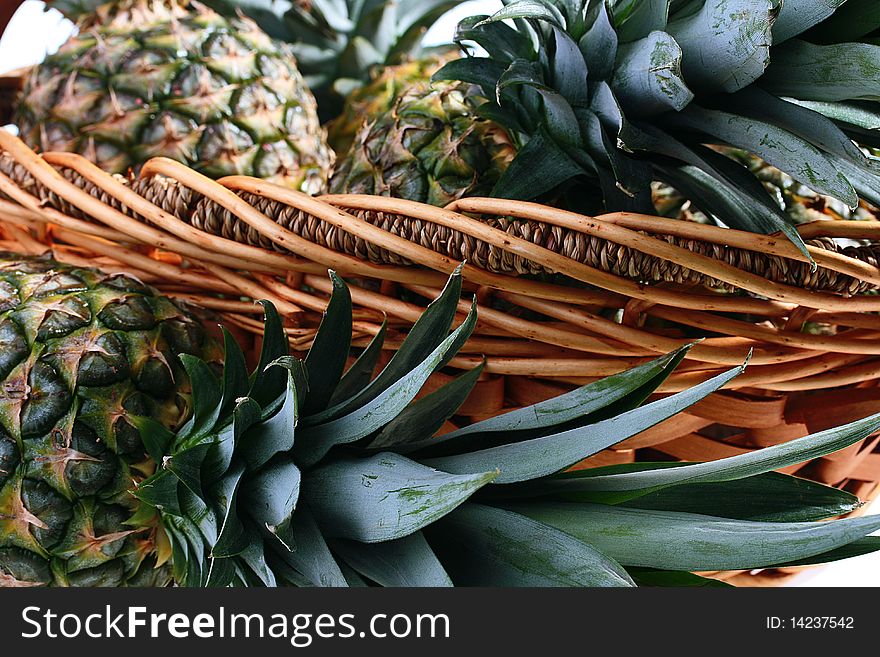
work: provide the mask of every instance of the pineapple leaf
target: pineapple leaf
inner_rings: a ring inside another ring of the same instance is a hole
[[[457,80],[479,86],[485,96],[492,98],[499,80],[504,73],[506,69],[494,61],[487,58],[471,57],[465,57],[448,62],[432,76],[432,81]]]
[[[188,354],[181,354],[180,359],[190,380],[193,392],[192,396],[193,410],[191,415],[187,422],[178,430],[176,440],[178,442],[197,440],[206,432],[211,430],[216,423],[221,410],[222,390],[218,381],[206,363],[202,360]]]
[[[795,179],[822,193],[835,197],[853,208],[858,207],[858,198],[852,186],[843,174],[836,169],[823,152],[811,144],[791,133],[772,124],[717,110],[705,109],[693,105],[668,120],[669,124],[699,131],[724,143],[730,144],[756,154],[770,164],[790,173]]]
[[[182,516],[183,512],[180,507],[178,491],[181,484],[177,476],[165,470],[160,470],[136,486],[132,493],[134,497],[158,509],[168,516]]]
[[[501,471],[494,483],[515,483],[535,479],[555,473],[653,426],[689,407],[727,384],[742,371],[742,367],[737,367],[689,389],[594,424],[543,437],[455,455],[424,459],[425,464],[453,473],[475,473],[497,468]]]
[[[662,570],[648,568],[628,567],[627,571],[639,587],[686,587],[735,588],[731,584],[718,580],[700,576],[687,572],[680,571]]]
[[[516,19],[530,19],[544,21],[562,29],[566,28],[566,20],[553,1],[533,0],[515,0],[493,14],[476,25],[477,28],[487,24]]]
[[[438,471],[391,452],[384,452],[364,459],[346,458],[330,462],[305,473],[303,481],[303,496],[313,511],[326,536],[351,539],[369,543],[398,539],[419,530],[450,512],[479,489],[497,477],[497,470],[468,475],[455,475]]]
[[[695,514],[625,508],[614,506],[575,503],[553,504],[536,502],[509,505],[510,509],[558,529],[584,541],[624,565],[684,571],[735,570],[770,566],[784,562],[802,559],[838,548],[880,529],[880,517],[846,519],[817,523],[771,523],[723,519]]]
[[[751,86],[728,97],[725,102],[726,106],[748,117],[774,124],[809,142],[830,154],[846,159],[856,166],[868,168],[872,165],[864,154],[843,131],[830,120],[819,113],[777,97],[755,86]]]
[[[569,534],[511,511],[467,502],[428,530],[428,536],[458,586],[634,586],[634,582],[620,565],[590,545]]]
[[[791,38],[799,35],[832,16],[839,7],[848,0],[784,0],[778,17],[772,29],[773,41],[774,45],[778,45]]]
[[[847,124],[870,131],[880,130],[880,112],[871,109],[867,106],[856,103],[832,102],[813,101],[796,99],[786,99],[790,102],[815,111],[838,123]],[[844,124],[844,129],[848,128]]]
[[[868,554],[875,552],[880,551],[880,536],[868,536],[827,552],[802,559],[776,564],[775,567],[788,567],[818,564],[823,564]]]
[[[176,451],[173,455],[166,457],[163,461],[162,467],[171,472],[190,490],[198,496],[202,496],[201,472],[203,464],[213,445],[213,441],[207,441],[198,444],[192,445]]]
[[[606,4],[602,1],[598,6],[596,18],[594,22],[580,40],[578,45],[586,62],[591,78],[606,80],[610,79],[613,73],[619,45],[619,37],[611,23],[609,18]]]
[[[377,398],[380,394],[399,381],[430,356],[446,337],[454,319],[461,292],[461,269],[459,265],[451,275],[439,297],[430,304],[412,327],[403,343],[376,379],[355,396],[325,410],[303,418],[302,422],[303,426],[318,425],[344,416]]]
[[[138,431],[147,453],[157,465],[161,465],[165,456],[169,454],[176,438],[175,434],[153,418],[142,416],[128,416],[128,420]]]
[[[294,547],[288,549],[277,543],[273,545],[274,554],[282,561],[298,573],[313,586],[347,587],[348,585],[319,528],[307,503],[299,503],[291,525]]]
[[[429,447],[427,453],[432,453],[435,446],[463,450],[472,449],[480,444],[480,439],[487,434],[499,434],[509,439],[517,437],[535,437],[531,432],[545,431],[550,428],[575,422],[582,426],[598,419],[597,414],[612,416],[636,407],[668,377],[686,356],[691,346],[687,345],[662,357],[541,402],[474,423],[420,444],[419,447]]]
[[[232,585],[235,579],[236,573],[236,566],[235,562],[229,559],[221,558],[211,558],[208,572],[207,579],[204,583],[204,587],[227,587]]]
[[[701,93],[732,92],[744,88],[762,76],[769,62],[772,39],[771,29],[782,0],[716,0],[705,4],[697,13],[670,21],[666,30],[680,45],[683,53],[682,68],[689,87]]]
[[[181,509],[184,516],[190,519],[198,528],[201,534],[204,539],[203,543],[210,545],[216,542],[219,532],[219,528],[216,515],[209,509],[202,497],[193,493],[192,491],[185,487],[180,487],[178,491]]]
[[[850,180],[861,197],[869,203],[876,205],[880,205],[880,176],[866,170],[866,167],[859,167],[853,164],[849,161],[831,156],[832,161]],[[872,169],[876,169],[880,164],[880,160],[873,159],[870,164]]]
[[[212,546],[211,553],[212,557],[231,557],[240,554],[246,547],[248,540],[247,532],[239,516],[237,506],[237,498],[239,489],[245,470],[244,466],[240,463],[233,462],[227,474],[218,482],[215,493],[221,524],[220,533],[216,543]]]
[[[551,70],[554,86],[567,101],[576,105],[586,104],[588,100],[588,74],[586,62],[577,44],[567,33],[557,27],[553,27],[555,50],[554,58],[551,62]]]
[[[331,541],[332,550],[351,567],[360,574],[382,586],[391,587],[446,587],[453,586],[449,576],[420,531],[398,539],[379,543],[368,544],[341,539]]]
[[[663,32],[653,32],[643,39],[621,46],[618,51],[612,86],[622,104],[630,108],[630,114],[635,117],[655,115],[667,111],[681,111],[693,100],[694,96],[681,74],[682,51],[677,42],[669,35]]]
[[[486,22],[487,17],[482,15],[466,18],[459,22],[453,40],[462,46],[462,42],[471,41],[479,43],[480,47],[490,55],[490,60],[503,68],[507,66],[516,59],[534,59],[535,51],[531,41],[527,35],[502,23]]]
[[[804,100],[831,102],[863,99],[876,101],[880,99],[880,46],[860,43],[846,43],[823,46],[811,44],[799,39],[793,39],[774,50],[774,60],[761,81],[762,87],[779,96],[788,96]]]
[[[249,396],[265,409],[275,400],[281,396],[284,390],[287,378],[284,369],[269,367],[272,362],[288,354],[288,341],[279,316],[273,304],[267,301],[260,301],[265,313],[265,321],[260,358],[256,371],[252,376]]]
[[[627,507],[644,509],[677,511],[737,519],[773,522],[806,522],[823,520],[852,512],[861,506],[859,498],[845,491],[808,480],[773,472],[726,482],[706,484],[687,484],[665,488],[641,497],[622,503]],[[588,496],[576,501],[593,501]]]
[[[465,321],[417,365],[374,398],[360,406],[348,414],[321,424],[301,425],[295,454],[299,463],[306,467],[316,464],[334,446],[354,442],[371,434],[395,419],[415,397],[430,375],[455,353],[471,333],[476,323],[476,307],[474,303]]]
[[[352,327],[352,308],[350,292],[347,286],[337,274],[331,270],[330,275],[333,287],[331,297],[315,338],[305,360],[305,367],[308,374],[308,392],[301,410],[302,415],[308,415],[326,407],[343,374],[350,346]]]
[[[288,526],[293,515],[299,496],[301,473],[289,457],[279,455],[259,471],[247,479],[242,488],[241,495],[251,518],[261,526],[274,534],[278,533],[278,528]],[[284,535],[280,535],[281,540],[286,543]]]
[[[381,353],[387,328],[387,318],[384,318],[379,330],[353,364],[343,375],[332,396],[328,402],[328,406],[334,406],[349,398],[356,396],[369,384]]]
[[[239,399],[246,396],[248,391],[248,375],[245,357],[238,343],[225,327],[221,327],[224,344],[224,360],[222,390],[222,400],[220,404],[219,417],[225,417],[234,407]]]
[[[575,177],[584,173],[583,167],[577,163],[549,137],[543,127],[533,135],[504,172],[492,192],[493,196],[505,198],[530,200],[547,193]]]
[[[170,516],[165,519],[164,527],[171,544],[172,554],[172,564],[175,580],[191,587],[202,586],[200,574],[195,571],[196,564],[195,558],[189,559],[189,550],[187,538],[179,526],[180,517]]]
[[[639,40],[647,36],[652,32],[665,30],[668,21],[670,5],[670,0],[624,0],[613,3],[612,17],[621,42],[625,43]]]
[[[540,94],[544,104],[544,114],[546,130],[553,136],[555,141],[572,146],[580,146],[583,142],[574,110],[566,97],[555,91],[545,82],[538,66],[523,59],[517,59],[504,72],[498,80],[496,87],[496,94],[499,104],[504,91],[523,86],[533,88]]]
[[[203,586],[205,581],[209,566],[204,549],[204,542],[199,528],[185,516],[172,518],[181,547],[185,546],[187,557],[187,580],[188,586]]]
[[[801,522],[822,520],[854,511],[862,505],[860,499],[845,491],[808,480],[775,472],[768,472],[736,480],[698,484],[687,484],[659,489],[642,496],[618,502],[625,506],[658,510],[674,510],[693,513],[708,513],[725,518],[782,522]],[[615,503],[615,498],[605,492],[592,490],[579,486],[578,481],[594,477],[659,469],[683,467],[687,464],[676,462],[639,463],[635,462],[568,472],[547,479],[491,490],[491,499],[513,499],[531,497],[568,502]]]
[[[579,480],[575,487],[581,490],[602,491],[619,494],[612,499],[617,502],[635,498],[668,486],[729,481],[761,474],[821,457],[847,447],[866,438],[880,429],[880,413],[840,427],[836,427],[804,437],[750,452],[710,462],[684,465],[678,467],[593,476],[585,475],[581,476],[565,475],[562,481],[569,477]]]
[[[267,587],[275,587],[277,584],[274,576],[266,561],[263,542],[260,538],[257,530],[251,527],[247,527],[246,532],[248,539],[246,545],[239,555],[240,562],[244,564],[249,568],[251,573],[256,576],[260,584]]]
[[[262,412],[259,406],[251,398],[240,398],[232,413],[232,421],[224,424],[215,434],[215,439],[213,447],[209,452],[202,466],[202,481],[209,485],[215,483],[229,468],[236,446],[244,433],[252,426],[260,421]]]
[[[874,0],[846,0],[844,5],[836,10],[832,16],[815,27],[804,36],[807,41],[820,44],[851,41],[855,41],[867,36],[872,32],[880,28],[880,5]]]
[[[297,393],[293,374],[289,371],[285,371],[287,382],[285,389],[283,400],[278,411],[268,418],[252,427],[243,434],[236,444],[236,452],[240,454],[246,463],[249,470],[257,470],[277,454],[291,450],[295,441],[295,428],[298,416],[298,404]],[[283,369],[280,365],[273,364],[269,367]],[[301,363],[297,362],[301,368]]]
[[[406,453],[411,449],[410,444],[426,440],[432,443],[436,440],[433,436],[464,402],[472,391],[485,365],[481,364],[436,390],[413,402],[405,408],[374,437],[367,446],[370,449],[386,449],[392,447],[400,453]]]

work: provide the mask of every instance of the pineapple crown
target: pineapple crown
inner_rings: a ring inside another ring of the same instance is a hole
[[[460,4],[462,0],[275,0],[269,3],[263,0],[206,0],[206,4],[222,14],[230,15],[240,11],[252,18],[271,36],[290,43],[300,69],[317,100],[323,120],[330,120],[341,113],[345,96],[370,81],[372,74],[379,68],[398,64],[424,53],[420,43],[426,31],[443,13]]]
[[[661,180],[687,195],[699,208],[729,226],[758,233],[782,232],[808,256],[805,246],[777,203],[745,168],[711,147],[732,146],[753,153],[817,192],[839,199],[854,209],[861,198],[880,205],[880,164],[852,142],[880,146],[877,100],[880,96],[880,47],[876,41],[880,15],[875,0],[815,2],[789,0],[511,0],[493,16],[474,16],[459,23],[456,42],[480,45],[489,57],[469,57],[447,64],[434,79],[459,79],[480,85],[489,101],[479,111],[519,134],[524,146],[494,191],[496,195],[525,199],[539,198],[563,187],[575,201],[599,185],[607,209],[653,214],[650,188],[652,180]]]
[[[755,568],[785,563],[813,563],[876,550],[880,538],[864,538],[880,527],[880,517],[817,522],[857,508],[858,499],[846,492],[771,471],[851,445],[880,428],[880,416],[751,453],[702,464],[636,464],[562,472],[568,467],[677,413],[729,383],[741,370],[740,366],[685,391],[641,405],[687,355],[688,347],[550,400],[437,436],[439,429],[470,393],[483,368],[479,366],[424,397],[415,397],[431,373],[448,363],[476,326],[475,305],[453,332],[462,279],[456,270],[438,298],[430,304],[384,369],[372,378],[385,335],[385,325],[346,372],[352,326],[352,306],[347,285],[331,271],[333,294],[309,353],[303,361],[287,355],[287,340],[276,310],[264,301],[266,321],[261,360],[249,377],[241,350],[226,333],[226,364],[219,381],[200,359],[182,356],[193,386],[193,415],[175,435],[149,419],[138,421],[144,443],[160,468],[136,488],[135,496],[159,510],[170,542],[176,579],[186,585],[530,585],[707,585],[692,570]]]

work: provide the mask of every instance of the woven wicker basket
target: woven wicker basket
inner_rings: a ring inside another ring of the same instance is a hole
[[[78,155],[59,153],[37,155],[10,133],[0,129],[0,249],[37,254],[51,248],[57,260],[133,273],[167,294],[214,311],[252,350],[257,351],[261,309],[251,299],[270,298],[283,312],[293,350],[308,349],[329,295],[328,267],[350,279],[355,310],[353,345],[365,346],[387,315],[390,330],[385,349],[393,350],[456,265],[464,260],[465,293],[480,303],[480,321],[472,338],[444,372],[435,374],[428,387],[441,385],[457,372],[487,360],[483,375],[455,422],[466,423],[525,405],[633,366],[702,337],[682,366],[660,389],[659,394],[683,390],[753,356],[749,368],[732,385],[676,417],[586,461],[587,465],[623,463],[638,459],[711,460],[779,443],[880,411],[880,222],[818,221],[798,227],[818,267],[815,271],[786,239],[649,216],[621,214],[587,217],[536,204],[492,199],[463,199],[444,209],[379,196],[309,196],[251,178],[235,176],[213,181],[178,163],[160,157],[149,162],[135,179],[111,176]],[[872,437],[843,451],[787,470],[870,498],[879,491],[880,438]],[[21,73],[0,77],[0,108],[19,86]],[[737,577],[738,584],[778,582],[776,571],[769,577]]]

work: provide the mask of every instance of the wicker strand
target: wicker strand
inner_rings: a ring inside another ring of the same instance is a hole
[[[729,284],[656,256],[573,230],[540,222],[492,216],[480,216],[480,220],[492,227],[558,253],[573,260],[625,278],[647,283],[670,283],[686,286],[702,286],[727,291],[736,289]],[[360,219],[393,234],[457,260],[466,260],[478,267],[494,273],[533,275],[552,273],[537,263],[455,230],[429,222],[382,211],[356,210],[351,213]],[[763,277],[772,282],[850,296],[877,289],[876,285],[820,266],[814,272],[807,263],[754,251],[669,235],[660,235],[666,242]],[[137,193],[164,210],[206,232],[250,245],[281,251],[279,246],[218,204],[202,196],[173,179],[157,175],[129,180],[117,175]],[[410,265],[410,261],[355,234],[344,231],[298,209],[258,195],[241,192],[242,199],[290,231],[316,244],[377,264]],[[8,154],[1,153],[0,170],[45,205],[76,218],[89,219],[84,213],[40,184]],[[818,238],[806,242],[812,246],[842,254],[874,266],[880,265],[880,245],[842,247],[831,238]],[[60,169],[65,178],[102,202],[130,216],[136,215],[105,191],[69,169]]]

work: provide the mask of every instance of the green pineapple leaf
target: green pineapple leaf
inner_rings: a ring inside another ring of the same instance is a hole
[[[737,367],[689,389],[597,423],[547,436],[454,455],[423,459],[424,463],[445,471],[459,474],[483,472],[493,468],[499,469],[500,473],[494,482],[498,484],[515,483],[543,477],[555,473],[649,428],[678,413],[726,385],[743,371],[741,367]]]
[[[302,501],[298,504],[291,526],[292,544],[288,547],[276,543],[271,546],[275,559],[284,563],[301,577],[304,581],[313,586],[336,587],[347,587],[348,583],[337,562],[332,554],[308,504]]]
[[[691,347],[688,345],[655,360],[575,389],[547,400],[474,423],[438,437],[416,443],[410,447],[421,449],[419,456],[444,454],[466,451],[485,446],[494,438],[504,443],[547,436],[562,427],[567,429],[584,426],[636,408],[660,385],[664,382],[686,356]]]
[[[797,560],[776,564],[776,567],[788,567],[819,564],[823,564],[864,555],[872,553],[880,550],[880,536],[868,536],[827,552]]]
[[[224,349],[224,364],[222,378],[222,399],[219,412],[220,417],[226,416],[234,407],[239,399],[245,397],[248,392],[248,377],[246,359],[238,343],[225,327],[221,327]]]
[[[485,365],[481,364],[436,390],[413,402],[405,408],[390,422],[383,427],[369,442],[367,449],[387,449],[392,447],[397,451],[404,454],[422,445],[426,436],[433,436],[460,407],[472,392]],[[429,438],[428,443],[434,443],[439,439]]]
[[[838,548],[880,529],[880,517],[867,517],[815,523],[772,523],[724,519],[680,512],[657,511],[580,503],[556,504],[527,502],[504,507],[558,529],[588,543],[623,565],[687,571],[735,570],[762,567],[805,558]]]
[[[387,329],[387,319],[383,319],[378,332],[371,340],[368,345],[342,377],[328,403],[328,407],[334,407],[342,401],[354,397],[368,385],[371,379],[382,350]]]
[[[302,410],[303,416],[313,413],[320,409],[325,408],[343,374],[349,350],[352,330],[352,305],[348,287],[336,273],[331,270],[332,292],[331,297],[315,339],[305,359],[305,366],[308,376],[308,393],[305,399]]]
[[[777,18],[773,26],[772,33],[774,45],[778,45],[791,38],[799,35],[832,16],[848,0],[784,0]]]
[[[711,462],[688,464],[672,468],[640,470],[608,474],[572,473],[546,483],[550,488],[558,486],[557,492],[571,485],[571,490],[596,491],[611,493],[605,501],[615,503],[641,496],[668,486],[687,484],[724,482],[758,475],[821,457],[849,446],[862,440],[880,430],[880,413],[848,424],[768,447]]]
[[[734,588],[731,584],[718,580],[700,576],[688,572],[632,567],[628,567],[627,571],[639,587],[654,587],[721,588]]]
[[[422,532],[416,532],[401,538],[384,542],[366,544],[348,540],[339,539],[331,541],[333,551],[352,568],[358,573],[382,586],[391,587],[445,587],[452,586],[451,579],[425,539]]]
[[[612,4],[612,17],[621,43],[629,43],[646,37],[652,32],[665,30],[667,26],[670,6],[670,0],[620,0]],[[601,3],[604,11],[605,3]]]
[[[630,576],[619,564],[591,545],[571,535],[507,510],[467,502],[429,530],[429,540],[442,557],[456,585],[473,586],[601,586],[618,587],[635,586]]]
[[[448,333],[454,319],[461,292],[461,275],[459,266],[450,277],[440,296],[430,304],[410,330],[405,340],[379,375],[358,394],[338,404],[303,419],[303,426],[310,426],[341,418],[376,398],[406,375],[411,373],[414,367],[430,358],[432,354],[441,344]]]
[[[857,100],[880,101],[880,46],[862,43],[847,43],[822,46],[813,44],[797,39],[792,39],[774,51],[774,60],[761,82],[762,87],[779,96],[788,96],[804,100],[829,102]]]
[[[332,447],[358,441],[383,427],[396,418],[414,398],[432,373],[441,367],[444,361],[457,351],[471,333],[476,324],[476,307],[474,303],[465,321],[445,339],[420,363],[376,396],[348,414],[320,424],[306,420],[300,428],[299,439],[295,453],[298,462],[306,466],[315,465]],[[393,364],[393,358],[386,370]]]
[[[843,6],[837,9],[831,17],[814,26],[804,35],[807,41],[820,44],[851,41],[858,41],[880,28],[880,6],[873,0],[845,0]]]
[[[347,538],[364,542],[380,542],[404,537],[432,523],[459,505],[479,489],[497,477],[497,470],[467,475],[456,475],[438,471],[391,452],[384,452],[365,458],[341,458],[307,472],[303,482],[303,495],[317,518],[325,535],[338,538]]]
[[[299,417],[298,397],[293,372],[285,371],[287,382],[281,404],[277,412],[255,426],[243,432],[236,442],[236,451],[241,455],[249,470],[256,471],[280,453],[289,452],[295,445],[295,428]],[[284,371],[281,365],[273,363],[270,367]],[[296,361],[296,365],[302,368],[302,364]]]
[[[273,304],[266,301],[261,301],[265,314],[265,325],[260,356],[258,366],[250,378],[251,383],[249,396],[265,410],[284,392],[287,380],[287,374],[283,369],[270,366],[274,361],[288,355],[288,341],[279,316]]]

